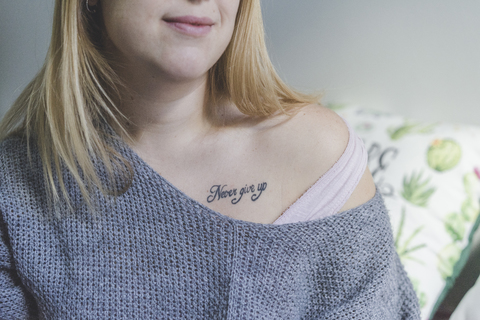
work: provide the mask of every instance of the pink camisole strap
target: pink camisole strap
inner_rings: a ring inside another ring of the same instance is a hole
[[[349,198],[358,184],[366,168],[367,162],[367,153],[363,142],[359,136],[354,132],[348,123],[344,120],[347,125],[349,132],[349,139],[346,149],[342,155],[330,169],[277,219],[272,224],[282,224],[313,220],[324,218],[336,214],[342,208]]]

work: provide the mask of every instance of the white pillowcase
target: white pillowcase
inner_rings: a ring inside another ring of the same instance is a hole
[[[424,123],[408,119],[403,116],[371,111],[358,107],[333,107],[348,122],[364,141],[369,154],[368,164],[377,185],[384,197],[391,219],[397,251],[414,286],[421,305],[422,319],[431,318],[441,302],[447,294],[468,258],[473,234],[479,223],[480,203],[480,127],[437,123]]]

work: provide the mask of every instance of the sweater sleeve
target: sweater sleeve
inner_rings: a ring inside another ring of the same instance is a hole
[[[10,320],[11,319],[35,319],[35,303],[23,286],[19,277],[16,271],[12,252],[9,243],[7,228],[4,222],[2,215],[0,211],[0,319]]]

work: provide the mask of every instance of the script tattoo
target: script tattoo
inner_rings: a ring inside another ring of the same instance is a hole
[[[263,191],[267,188],[267,182],[262,182],[257,185],[256,188],[254,184],[250,185],[246,185],[239,190],[236,188],[230,189],[226,189],[227,185],[213,185],[210,189],[210,194],[207,198],[207,202],[210,203],[216,200],[218,201],[222,199],[228,198],[232,198],[230,203],[235,204],[239,203],[245,194],[251,193],[250,201],[256,201],[261,195]]]

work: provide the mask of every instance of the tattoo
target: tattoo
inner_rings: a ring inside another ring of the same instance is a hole
[[[227,185],[213,185],[210,189],[210,194],[207,198],[207,202],[210,203],[216,200],[218,201],[225,198],[232,198],[231,203],[235,205],[242,199],[245,194],[252,193],[251,198],[250,196],[251,201],[256,201],[261,195],[263,191],[267,188],[267,182],[263,182],[258,184],[257,188],[255,188],[255,185],[245,185],[245,187],[241,188],[239,192],[237,188],[230,189],[226,189]]]

